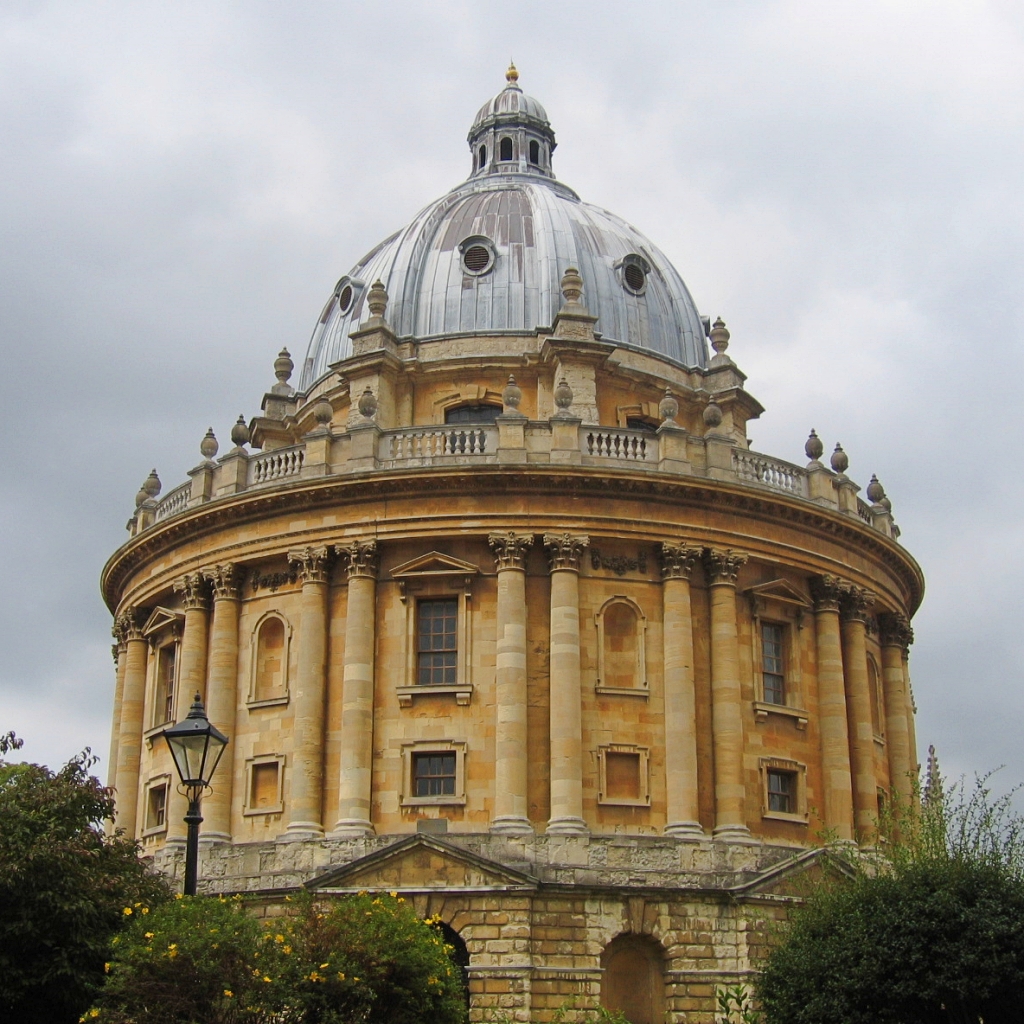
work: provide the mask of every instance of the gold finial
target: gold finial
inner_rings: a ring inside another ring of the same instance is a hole
[[[510,64],[508,69],[506,72],[506,80],[511,84],[518,82],[519,74],[512,60],[510,60]]]

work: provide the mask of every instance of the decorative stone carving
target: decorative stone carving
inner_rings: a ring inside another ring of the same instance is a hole
[[[886,646],[900,646],[905,653],[914,640],[913,630],[907,618],[899,613],[883,611],[879,613],[878,617],[881,645]]]
[[[678,544],[662,542],[660,549],[661,574],[663,579],[678,578],[689,580],[695,567],[701,556],[701,549],[689,546],[684,543]]]
[[[534,542],[534,534],[520,534],[510,531],[506,533],[493,533],[488,536],[488,543],[494,553],[497,571],[509,569],[524,569],[527,556]]]
[[[572,535],[568,533],[561,534],[544,534],[543,543],[547,552],[551,571],[566,569],[578,572],[583,552],[590,542],[589,537],[584,535]]]
[[[703,411],[702,416],[703,421],[706,427],[713,429],[721,425],[723,418],[723,413],[721,408],[712,395]]]
[[[810,589],[815,611],[839,611],[840,602],[847,584],[839,578],[830,574],[825,574],[820,576],[814,577],[810,580]]]
[[[162,486],[155,467],[144,482],[137,495],[135,500],[136,508],[139,508],[142,504],[148,500],[154,500],[159,494]]]
[[[231,430],[230,436],[233,443],[237,448],[242,448],[250,441],[250,432],[243,415],[241,414]]]
[[[522,398],[522,390],[517,384],[514,376],[510,375],[507,383],[502,393],[502,399],[504,407],[503,411],[506,415],[510,413],[517,414]]]
[[[739,569],[747,561],[749,556],[745,553],[729,549],[707,549],[704,554],[704,565],[711,585],[724,585],[735,586]]]
[[[840,475],[844,475],[849,466],[849,458],[838,442],[831,456],[830,461],[833,471]]]
[[[142,630],[143,620],[140,610],[134,607],[130,607],[117,618],[115,625],[116,635],[126,644],[131,641],[144,639]]]
[[[372,420],[378,408],[378,402],[376,397],[368,385],[359,398],[357,403],[357,407],[361,415],[368,420]]]
[[[282,385],[289,388],[288,383],[294,368],[294,363],[287,348],[283,347],[274,363],[274,371],[279,385]]]
[[[721,317],[717,317],[709,334],[709,339],[715,354],[715,359],[720,358],[724,359],[728,358],[725,354],[728,347],[731,335],[724,322]]]
[[[592,570],[598,571],[603,569],[612,571],[619,576],[623,576],[626,572],[631,571],[646,573],[647,569],[647,559],[646,552],[642,547],[634,558],[621,555],[606,555],[596,548],[590,548]]]
[[[812,463],[818,463],[824,451],[824,445],[814,429],[812,428],[805,444],[805,453]]]
[[[219,444],[217,440],[212,427],[210,427],[203,438],[200,443],[200,452],[204,459],[208,461],[214,459],[219,450]]]
[[[670,389],[667,387],[659,404],[659,414],[663,422],[674,422],[679,412],[679,403]]]
[[[249,576],[249,584],[254,593],[262,589],[266,589],[273,593],[283,586],[297,583],[299,578],[298,570],[294,566],[285,572],[260,573],[252,572]]]
[[[377,578],[379,570],[379,555],[375,538],[367,540],[356,540],[335,546],[335,552],[343,559],[348,579],[359,577]]]
[[[558,410],[556,416],[563,417],[567,417],[571,415],[570,410],[574,396],[573,391],[567,380],[563,377],[554,390],[553,394],[554,400]]]
[[[207,567],[202,570],[203,577],[212,585],[215,600],[224,599],[238,599],[241,594],[241,590],[244,579],[244,571],[237,563],[226,563]]]
[[[209,606],[209,587],[201,572],[185,574],[173,581],[172,585],[174,592],[180,595],[183,608],[187,610],[206,610]]]
[[[302,583],[326,583],[328,579],[329,553],[327,546],[309,546],[287,552],[288,563],[294,566]]]
[[[372,318],[383,319],[385,315],[389,298],[382,281],[378,278],[372,285],[367,294],[367,305]]]
[[[885,496],[885,492],[876,475],[872,474],[870,481],[866,489],[866,495],[869,501],[878,505]]]
[[[858,587],[849,583],[843,587],[840,605],[841,617],[846,621],[858,621],[866,623],[868,619],[870,610],[875,600],[875,594],[867,588]]]
[[[582,306],[581,299],[583,287],[583,281],[576,267],[568,267],[561,280],[561,290],[567,306]]]

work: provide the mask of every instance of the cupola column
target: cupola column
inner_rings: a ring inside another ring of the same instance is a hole
[[[588,832],[583,816],[582,783],[582,704],[580,655],[579,566],[583,551],[589,544],[589,536],[564,534],[544,534],[543,542],[549,556],[551,585],[550,608],[550,817],[547,828],[548,833],[581,834]]]
[[[710,594],[712,725],[714,750],[715,812],[714,838],[729,841],[750,841],[750,832],[746,823],[743,769],[743,727],[739,673],[739,649],[736,601],[737,572],[749,557],[743,552],[711,549],[704,554]]]
[[[528,815],[527,708],[527,675],[525,562],[534,541],[533,534],[493,533],[487,538],[496,560],[497,574],[495,770],[494,809],[491,832],[525,834],[533,831]]]
[[[844,675],[846,686],[853,792],[854,820],[858,840],[863,844],[873,842],[878,809],[877,786],[874,763],[874,734],[866,646],[866,620],[875,596],[867,589],[849,585],[843,588],[840,608]]]
[[[810,580],[814,604],[819,716],[822,756],[823,806],[825,825],[837,838],[848,842],[853,840],[853,804],[850,762],[850,752],[839,618],[839,607],[843,584],[835,576],[825,575]]]
[[[125,662],[117,756],[115,828],[123,829],[129,838],[136,838],[139,781],[148,655],[148,644],[142,633],[137,609],[130,608],[117,619],[117,627],[126,644],[123,657]]]
[[[238,636],[242,573],[237,565],[228,563],[205,568],[203,574],[213,588],[213,601],[206,704],[210,721],[227,735],[232,744],[228,749],[225,762],[212,780],[211,791],[202,804],[206,821],[201,838],[206,841],[231,841],[231,810],[234,773],[244,769],[242,752],[235,741],[239,650]]]
[[[293,733],[294,737],[288,833],[300,837],[322,834],[322,795],[325,701],[328,575],[329,558],[326,546],[302,548],[288,552],[288,561],[297,568],[302,584],[299,621]]]
[[[661,543],[661,569],[663,585],[666,789],[667,793],[667,822],[663,832],[685,839],[699,840],[705,837],[699,818],[697,760],[696,709],[690,582],[693,569],[700,557],[700,549],[681,544]]]
[[[335,548],[336,553],[344,560],[348,579],[348,596],[344,655],[338,820],[333,829],[335,835],[369,835],[374,831],[371,819],[372,752],[375,657],[376,584],[378,573],[377,542],[371,539],[353,541]]]
[[[209,604],[209,589],[200,572],[186,574],[173,581],[173,590],[180,596],[184,618],[179,660],[179,675],[174,697],[175,703],[174,722],[180,722],[185,718],[197,692],[205,699]],[[167,841],[172,843],[185,842],[187,829],[184,820],[188,807],[188,799],[173,785],[168,795],[166,815],[167,827]],[[160,740],[160,745],[164,748],[164,741]]]
[[[904,672],[904,653],[912,641],[913,633],[906,617],[895,613],[882,613],[879,617],[886,726],[886,735],[891,783],[905,806],[909,806],[913,796],[910,730],[908,719],[909,703]]]

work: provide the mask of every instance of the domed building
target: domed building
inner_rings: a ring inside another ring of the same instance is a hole
[[[586,203],[553,176],[554,134],[542,105],[522,92],[512,67],[504,90],[481,108],[470,130],[471,175],[353,266],[330,293],[298,372],[284,350],[258,417],[235,424],[226,454],[209,431],[186,481],[163,495],[155,473],[142,485],[126,542],[105,565],[101,590],[115,618],[117,678],[111,760],[120,826],[139,838],[162,871],[181,872],[185,808],[160,731],[183,716],[197,691],[230,744],[204,803],[200,883],[209,891],[250,893],[270,915],[302,884],[328,895],[375,887],[403,892],[423,914],[439,914],[465,965],[475,1020],[497,1005],[523,1020],[546,1020],[566,999],[624,1009],[632,1022],[712,1020],[717,985],[745,978],[770,918],[784,913],[797,873],[821,869],[821,835],[871,845],[880,804],[893,793],[909,800],[917,762],[907,653],[923,575],[899,543],[888,498],[874,477],[862,498],[838,444],[827,466],[813,430],[802,466],[750,450],[746,424],[763,412],[731,357],[725,323],[702,317],[680,276],[657,246],[620,218]]]

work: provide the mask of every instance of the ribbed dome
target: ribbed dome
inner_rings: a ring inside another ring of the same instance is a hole
[[[552,325],[561,303],[560,278],[568,266],[578,267],[584,282],[583,302],[598,321],[595,328],[605,340],[655,351],[691,368],[708,364],[703,324],[687,288],[664,254],[630,224],[602,209],[582,202],[572,190],[551,178],[550,157],[554,137],[541,104],[523,95],[511,76],[507,87],[480,110],[469,139],[475,162],[470,179],[424,209],[409,226],[382,242],[340,280],[316,325],[298,383],[304,391],[328,372],[330,365],[351,355],[350,335],[368,315],[364,302],[369,287],[379,277],[389,293],[387,321],[397,336],[422,338],[454,334],[530,333]]]

